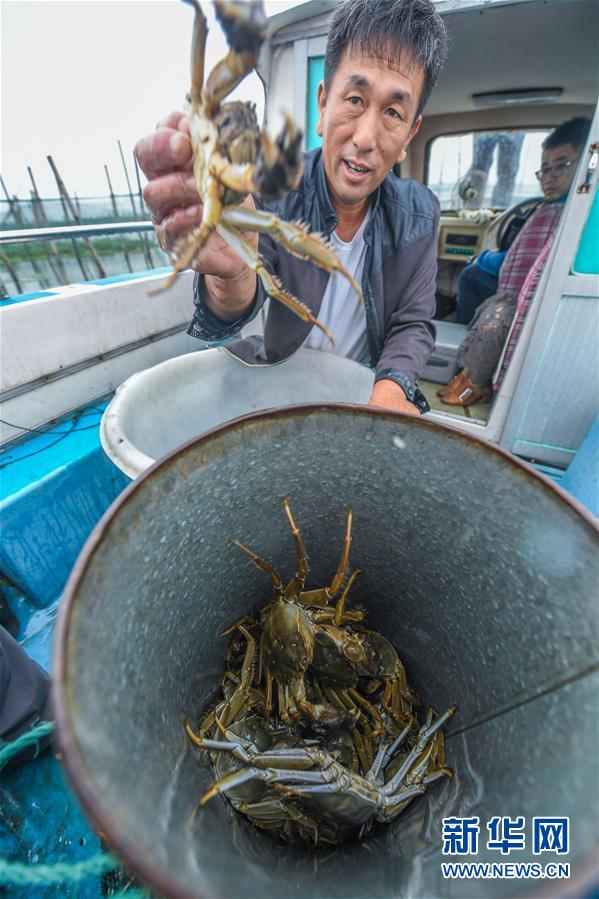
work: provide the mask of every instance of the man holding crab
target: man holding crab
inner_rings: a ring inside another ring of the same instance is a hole
[[[318,132],[322,137],[322,148],[307,155],[300,183],[272,207],[283,221],[302,221],[329,239],[344,268],[362,286],[363,304],[348,280],[294,256],[266,234],[243,232],[247,243],[262,256],[270,273],[278,276],[286,289],[300,299],[334,338],[334,347],[324,333],[280,303],[270,303],[263,341],[241,339],[227,345],[228,350],[250,365],[279,362],[303,346],[337,353],[374,367],[377,375],[369,403],[415,415],[429,408],[416,383],[433,347],[437,245],[438,204],[432,193],[416,182],[394,176],[392,167],[405,159],[407,148],[420,127],[422,110],[437,79],[446,51],[445,28],[431,0],[346,0],[335,9],[327,41],[324,82],[318,90]],[[192,155],[187,118],[183,113],[173,113],[136,146],[137,158],[149,181],[144,192],[161,246],[170,253],[185,233],[199,224],[203,210],[191,171]],[[196,312],[188,333],[207,341],[233,337],[256,315],[268,295],[255,272],[214,232],[194,259]],[[256,207],[250,195],[242,204],[250,210]]]

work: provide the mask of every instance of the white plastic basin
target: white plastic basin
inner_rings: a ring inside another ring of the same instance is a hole
[[[133,375],[118,388],[102,419],[100,432],[103,449],[113,462],[131,479],[137,477],[158,459],[178,446],[220,424],[253,411],[279,406],[318,402],[367,403],[373,385],[374,372],[358,363],[332,354],[302,348],[285,362],[272,366],[249,366],[238,361],[223,349],[213,348],[176,357]]]

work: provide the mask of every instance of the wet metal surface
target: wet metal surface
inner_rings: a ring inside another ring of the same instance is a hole
[[[59,622],[55,662],[60,740],[68,768],[89,811],[115,847],[153,886],[169,894],[218,897],[375,897],[479,895],[481,883],[443,881],[440,870],[441,818],[448,815],[479,815],[483,822],[495,815],[571,815],[576,822],[569,862],[585,857],[598,842],[596,781],[587,767],[596,747],[597,613],[596,586],[599,581],[597,535],[590,521],[554,488],[512,458],[494,448],[432,423],[360,407],[293,407],[236,421],[182,448],[146,473],[117,501],[91,537],[69,583]],[[352,846],[314,857],[302,849],[284,849],[229,818],[226,803],[214,800],[198,813],[197,800],[211,776],[201,766],[182,729],[186,711],[196,720],[213,695],[222,669],[226,641],[216,635],[250,606],[257,609],[271,597],[269,579],[229,542],[235,536],[288,576],[294,571],[294,545],[281,505],[288,498],[310,555],[309,585],[325,584],[335,572],[348,506],[354,513],[351,565],[365,570],[353,589],[353,600],[366,606],[370,623],[393,640],[405,663],[409,681],[438,710],[458,702],[447,753],[456,780],[438,785],[391,826],[361,847]],[[517,881],[486,881],[485,896],[505,896],[522,888]],[[518,861],[534,860],[528,849],[518,854]]]

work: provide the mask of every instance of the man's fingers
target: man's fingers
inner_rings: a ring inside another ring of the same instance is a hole
[[[176,171],[162,176],[148,182],[143,189],[143,196],[146,204],[152,214],[153,219],[159,221],[178,208],[200,203],[200,199],[196,189],[195,180],[191,172]]]
[[[189,132],[188,116],[183,111],[178,110],[172,112],[163,119],[158,122],[156,126],[156,130],[159,130],[163,128],[168,128],[176,130],[185,130]]]
[[[190,137],[185,133],[178,130],[163,128],[153,134],[140,139],[136,144],[135,153],[139,164],[146,177],[151,180],[172,171],[174,169],[191,168],[192,158],[192,151]]]
[[[210,236],[203,248],[199,251],[193,263],[192,267],[197,271],[222,278],[237,277],[246,266],[243,262],[218,233],[214,232]],[[177,209],[161,221],[155,223],[155,229],[160,244],[167,252],[180,254],[186,247],[186,236],[200,224],[202,216],[202,206],[200,204],[182,209]],[[257,233],[249,236],[251,243],[255,241],[257,249]]]
[[[168,252],[174,250],[179,240],[188,232],[201,224],[203,208],[201,202],[184,208],[176,209],[161,219],[154,220],[155,228],[159,244]]]

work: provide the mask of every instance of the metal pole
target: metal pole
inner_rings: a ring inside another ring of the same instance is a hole
[[[135,154],[133,152],[134,168],[136,176],[140,206],[140,213],[142,217],[146,209],[144,201],[139,171],[139,168]],[[151,248],[151,244],[148,238],[148,235],[144,233],[143,238],[145,244],[147,248],[150,264],[150,268],[153,268],[155,264],[152,255]]]
[[[133,213],[135,220],[137,217],[137,210],[135,204],[132,190],[128,172],[120,140],[117,140],[119,151],[124,172],[128,190],[132,208]]]
[[[32,198],[34,213],[38,227],[48,226],[48,221],[42,199],[39,194],[31,167],[27,165],[27,169],[32,186],[32,190],[31,194]],[[58,284],[64,284],[68,281],[62,262],[62,260],[54,242],[49,241],[50,253],[49,261],[55,275]]]
[[[137,212],[128,172],[120,140],[117,140],[120,155],[125,175],[128,190],[134,217],[137,218]],[[144,253],[147,264],[149,268],[153,267],[151,256],[148,255],[147,245],[142,240],[142,244],[144,247]]]
[[[53,160],[52,156],[48,155],[47,159],[53,171],[61,196],[63,196],[73,218],[77,224],[83,224],[77,213],[60,175]],[[83,239],[95,263],[101,278],[106,277],[106,272],[91,242],[87,237]]]
[[[0,245],[23,243],[30,243],[41,240],[47,241],[74,238],[106,236],[113,236],[119,234],[128,234],[141,231],[153,232],[153,226],[151,222],[112,222],[89,225],[83,224],[44,228],[29,228],[21,230],[15,229],[0,231]]]
[[[11,197],[8,192],[4,179],[0,175],[0,180],[2,189],[9,204],[9,207],[18,228],[23,228],[24,224],[16,196]],[[31,250],[29,247],[25,247],[25,255],[35,274],[40,287],[44,289],[48,287],[49,283]],[[11,275],[15,281],[14,273],[11,270]]]
[[[120,216],[119,214],[115,196],[113,190],[107,165],[104,163],[104,167],[109,189],[110,197],[114,215],[116,221],[120,221]],[[123,248],[124,255],[127,266],[130,273],[134,273],[125,243],[122,248]],[[123,239],[126,241],[126,235]]]

